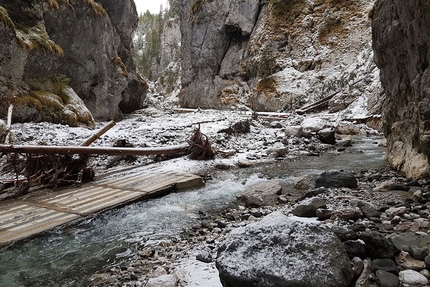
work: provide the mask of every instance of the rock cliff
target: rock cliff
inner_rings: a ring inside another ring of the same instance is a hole
[[[375,5],[373,16],[373,46],[375,53],[375,60],[380,70],[381,81],[386,93],[383,104],[384,132],[387,138],[388,150],[387,158],[392,167],[402,171],[409,177],[426,177],[430,176],[429,158],[430,154],[430,71],[429,67],[430,57],[429,51],[430,39],[428,24],[430,20],[430,1],[425,0],[410,2],[391,0],[378,0]]]
[[[146,94],[147,85],[135,72],[135,65],[131,55],[132,45],[131,37],[138,20],[134,2],[130,0],[123,1],[101,0],[44,0],[18,1],[0,0],[0,36],[2,40],[0,44],[0,96],[2,103],[0,110],[0,117],[3,117],[9,104],[15,104],[14,121],[51,121],[59,123],[93,125],[93,118],[104,120],[116,118],[120,111],[129,112],[141,107]]]
[[[332,102],[334,111],[340,106],[345,109],[361,95],[365,102],[376,98],[381,91],[377,69],[373,62],[369,13],[373,5],[373,1],[352,0],[309,1],[305,0],[283,1],[270,0],[266,1],[254,0],[247,1],[205,0],[191,1],[179,0],[182,41],[182,89],[179,95],[180,105],[184,107],[221,108],[229,108],[233,106],[245,106],[258,111],[267,111],[288,110],[339,92]],[[363,117],[349,111],[345,112],[346,117]],[[376,109],[370,113],[377,111],[377,105],[370,104]]]

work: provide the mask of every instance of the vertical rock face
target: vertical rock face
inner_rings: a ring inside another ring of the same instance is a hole
[[[118,115],[119,109],[123,112],[128,112],[142,107],[147,88],[146,84],[135,72],[135,65],[131,55],[132,43],[131,39],[133,31],[137,25],[137,14],[133,0],[116,1],[108,0],[86,0],[66,1],[48,0],[18,1],[0,0],[1,14],[5,16],[0,18],[0,34],[3,40],[0,46],[0,81],[3,85],[0,94],[3,102],[12,102],[21,107],[20,120],[34,120],[28,113],[23,112],[24,106],[45,111],[47,107],[40,98],[34,95],[47,92],[55,94],[64,100],[61,86],[70,86],[84,102],[96,119],[111,119]],[[61,111],[54,121],[62,122]],[[39,120],[48,120],[53,119],[48,117]],[[5,110],[3,106],[0,115]]]
[[[217,98],[223,89],[229,85],[229,75],[237,75],[240,71],[240,65],[245,49],[259,13],[259,0],[241,1],[218,0],[214,1],[194,1],[180,0],[181,14],[182,52],[182,90],[180,96],[180,102],[181,106],[198,107],[220,107],[220,102]]]
[[[370,113],[377,114],[379,111],[375,99],[380,93],[379,72],[373,61],[369,12],[373,6],[373,0],[313,0],[270,1],[248,0],[201,0],[191,1],[179,0],[182,41],[181,45],[182,53],[182,89],[179,95],[179,104],[184,107],[252,109],[258,111],[289,111],[336,93],[332,110],[351,108],[343,113],[346,118],[365,118],[367,114],[354,114],[353,102],[363,110],[367,107],[375,107]],[[362,97],[362,103],[357,103],[356,99]]]
[[[397,0],[378,0],[374,8],[372,29],[373,33],[373,46],[375,53],[375,61],[380,70],[381,81],[386,94],[383,105],[384,131],[387,138],[388,150],[387,158],[392,167],[402,171],[409,177],[426,177],[430,176],[429,158],[430,154],[430,71],[429,67],[430,57],[429,49],[430,41],[429,25],[430,21],[430,1],[426,0],[409,2]]]

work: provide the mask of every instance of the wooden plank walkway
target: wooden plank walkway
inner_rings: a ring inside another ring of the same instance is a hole
[[[29,200],[18,200],[12,204],[7,202],[0,204],[0,246],[41,233],[67,223],[81,219],[88,215],[131,203],[136,201],[160,196],[171,191],[182,191],[191,188],[202,187],[204,183],[201,177],[186,172],[170,172],[160,173],[153,172],[142,175],[136,175],[110,180],[103,180],[78,189],[55,193]]]

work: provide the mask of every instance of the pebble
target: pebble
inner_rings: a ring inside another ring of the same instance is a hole
[[[396,287],[400,286],[400,282],[399,278],[395,275],[391,273],[381,270],[377,270],[375,274],[376,276],[376,283],[377,283],[379,287]]]
[[[428,284],[428,279],[423,275],[416,271],[412,270],[405,270],[399,272],[399,279],[401,283],[405,285],[406,284],[413,286],[424,286]]]

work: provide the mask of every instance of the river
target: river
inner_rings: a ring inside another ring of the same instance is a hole
[[[236,196],[251,186],[268,179],[279,179],[284,188],[293,190],[292,184],[296,178],[306,173],[319,173],[326,170],[354,170],[378,168],[385,166],[384,159],[384,149],[377,145],[380,139],[375,137],[354,138],[354,146],[343,153],[331,153],[317,157],[304,157],[299,160],[280,160],[239,171],[226,171],[212,180],[203,188],[180,193],[173,193],[161,198],[136,203],[89,217],[78,223],[48,232],[40,236],[15,243],[0,249],[0,286],[82,286],[82,282],[97,271],[107,268],[122,258],[132,256],[143,246],[165,240],[175,240],[185,228],[192,226],[196,222],[198,210],[209,213],[237,205]]]

